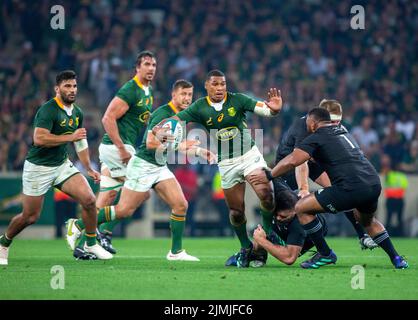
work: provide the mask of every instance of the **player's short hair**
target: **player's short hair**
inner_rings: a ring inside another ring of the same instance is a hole
[[[180,80],[176,80],[172,87],[172,91],[174,91],[180,88],[193,88],[193,84],[192,83],[188,81],[183,79],[178,79]]]
[[[77,78],[76,73],[72,70],[65,70],[57,74],[56,79],[56,85],[59,86],[63,81],[68,80],[72,80]]]
[[[324,99],[320,102],[319,107],[326,109],[331,114],[338,115],[342,115],[343,112],[341,104],[336,100],[332,99]]]
[[[315,107],[309,111],[308,116],[314,118],[314,120],[319,122],[322,121],[331,121],[331,117],[329,112],[326,109],[318,107]]]
[[[278,190],[280,191],[275,191],[275,210],[276,214],[279,212],[289,210],[293,210],[298,200],[298,197],[293,191],[289,190]]]
[[[154,53],[150,51],[146,50],[140,52],[137,57],[136,62],[136,66],[140,66],[143,58],[148,57],[152,58],[156,60],[156,57]]]
[[[212,70],[207,74],[206,81],[207,81],[212,77],[225,77],[225,74],[221,71],[217,69],[213,70]]]

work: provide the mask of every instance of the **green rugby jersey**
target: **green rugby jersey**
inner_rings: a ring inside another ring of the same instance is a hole
[[[163,120],[171,117],[177,114],[179,112],[171,101],[168,104],[161,106],[154,111],[151,115],[147,129],[147,132],[153,129],[155,125],[156,125]],[[161,153],[156,160],[156,151],[147,149],[146,146],[147,133],[145,133],[143,139],[142,143],[140,146],[136,155],[140,158],[145,160],[150,163],[160,166],[166,165],[167,161],[167,152]]]
[[[136,75],[134,78],[124,84],[117,93],[116,96],[123,100],[128,104],[129,108],[127,112],[122,117],[117,120],[117,124],[120,136],[124,144],[128,144],[135,147],[136,142],[142,128],[146,126],[148,120],[152,109],[153,97],[152,88],[150,85],[147,93],[144,86],[139,80]],[[109,145],[113,143],[107,133],[103,135],[102,143]]]
[[[58,135],[72,134],[73,132],[82,127],[83,119],[83,114],[81,109],[77,105],[73,104],[73,109],[70,117],[65,110],[63,105],[58,98],[54,98],[42,105],[37,112],[34,121],[34,127],[44,128],[49,130],[51,134]],[[48,166],[59,166],[65,162],[68,157],[67,144],[65,143],[55,147],[45,147],[32,145],[25,160],[37,165]]]
[[[193,103],[186,109],[176,114],[182,121],[199,123],[205,127],[209,132],[211,136],[217,143],[218,162],[222,160],[237,157],[250,150],[255,143],[247,129],[246,116],[246,111],[254,112],[257,101],[241,93],[232,93],[228,92],[220,110],[216,111],[209,97],[200,98]]]

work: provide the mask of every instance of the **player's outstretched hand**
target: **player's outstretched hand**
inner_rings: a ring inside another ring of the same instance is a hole
[[[96,184],[100,182],[101,178],[101,174],[98,172],[92,169],[88,170],[87,171],[88,176],[92,178]]]
[[[272,111],[276,112],[280,112],[282,108],[282,102],[281,91],[276,88],[270,88],[268,92],[268,101],[265,101],[265,103]]]
[[[260,224],[259,223],[257,227],[254,231],[253,237],[256,242],[258,242],[264,239],[266,239],[267,236],[266,233]]]
[[[256,172],[258,173],[251,174],[248,176],[248,180],[252,185],[263,184],[268,183],[269,181],[266,176],[265,171],[261,170],[260,170]]]
[[[87,137],[87,132],[85,128],[80,128],[76,130],[71,134],[71,138],[73,142],[76,141],[77,141],[88,138]]]

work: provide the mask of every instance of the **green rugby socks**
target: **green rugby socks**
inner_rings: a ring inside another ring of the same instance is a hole
[[[186,216],[184,215],[180,215],[172,213],[170,216],[170,226],[172,238],[172,242],[171,253],[175,254],[182,250],[182,240],[185,224]]]

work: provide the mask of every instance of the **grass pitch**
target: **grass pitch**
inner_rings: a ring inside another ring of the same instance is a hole
[[[114,245],[119,250],[112,261],[75,261],[63,240],[15,240],[11,248],[8,267],[0,266],[0,300],[7,299],[154,299],[164,300],[193,299],[248,299],[253,300],[264,299],[418,299],[418,239],[394,239],[394,243],[400,254],[405,255],[410,265],[408,270],[395,270],[384,252],[380,248],[373,251],[361,251],[356,238],[328,238],[329,243],[338,256],[337,264],[323,267],[318,270],[303,270],[298,266],[301,261],[309,257],[309,253],[300,259],[292,266],[285,266],[269,256],[267,265],[262,268],[239,269],[234,267],[224,267],[225,260],[238,249],[238,240],[213,238],[195,239],[184,239],[184,245],[188,252],[201,258],[201,262],[171,262],[164,260],[169,248],[170,239],[130,240],[114,239]],[[351,268],[355,265],[365,266],[365,289],[353,290],[351,286]],[[51,268],[56,265],[63,266],[65,271],[65,290],[55,290],[51,288]]]

